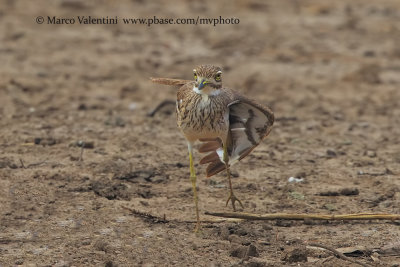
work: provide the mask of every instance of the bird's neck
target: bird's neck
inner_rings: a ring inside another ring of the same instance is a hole
[[[211,96],[211,97],[219,95],[221,93],[221,89],[212,89],[206,88],[202,90],[199,90],[198,87],[194,86],[193,89],[194,92],[202,96],[203,100],[208,100],[209,96]]]

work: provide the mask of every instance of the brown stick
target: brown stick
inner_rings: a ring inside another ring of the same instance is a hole
[[[81,162],[83,159],[83,155],[85,144],[83,141],[82,144],[80,154],[78,161]]]
[[[28,164],[26,167],[23,160],[21,159],[19,159],[21,164],[21,168],[27,169],[28,168],[40,165],[46,162],[46,160],[34,163]]]
[[[315,243],[308,243],[309,246],[318,247],[325,249],[333,253],[333,254],[341,259],[348,261],[352,263],[358,264],[365,267],[369,267],[370,265],[365,264],[361,262],[359,262],[350,258],[346,256],[342,253],[333,248],[326,245]]]
[[[158,104],[156,108],[147,114],[147,116],[152,117],[160,110],[164,107],[168,105],[176,106],[176,102],[171,100],[165,100],[163,101],[159,104]]]
[[[127,210],[131,212],[133,216],[134,215],[144,218],[149,218],[157,220],[159,222],[166,223],[170,222],[179,223],[197,223],[197,221],[195,220],[177,220],[175,219],[171,220],[167,220],[164,215],[163,219],[159,216],[153,215],[149,213],[142,212],[125,206],[121,206],[122,208]],[[205,220],[201,220],[201,223],[215,223],[232,222],[236,222],[243,221],[240,219],[234,219],[226,218],[228,219],[223,219]]]
[[[30,168],[31,167],[40,165],[46,163],[46,160],[38,162],[35,163],[32,163],[26,166],[26,168]]]
[[[22,159],[21,158],[19,159],[21,164],[21,168],[27,169],[26,168]]]
[[[154,223],[166,223],[170,222],[165,218],[165,214],[163,218],[162,218],[158,216],[153,215],[149,213],[142,212],[128,207],[122,206],[120,206],[124,209],[129,210],[132,214],[133,215],[140,217],[148,221],[150,221]]]
[[[377,214],[371,213],[349,214],[338,215],[320,214],[289,214],[285,213],[265,214],[257,214],[237,212],[205,212],[206,215],[216,216],[220,217],[229,218],[236,218],[250,220],[275,220],[279,219],[284,220],[302,220],[306,219],[321,220],[400,220],[400,214]]]

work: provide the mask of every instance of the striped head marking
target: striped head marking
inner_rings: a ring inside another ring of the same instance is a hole
[[[222,73],[222,69],[219,67],[211,65],[200,65],[193,70],[195,83],[193,90],[198,94],[211,95],[218,95],[222,86],[222,81],[221,77]]]

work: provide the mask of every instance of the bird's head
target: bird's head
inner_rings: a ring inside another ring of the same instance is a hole
[[[194,74],[194,80],[195,82],[194,87],[194,91],[199,94],[214,95],[218,94],[219,90],[222,86],[222,81],[221,77],[222,73],[222,69],[219,67],[211,65],[200,65],[193,70]]]

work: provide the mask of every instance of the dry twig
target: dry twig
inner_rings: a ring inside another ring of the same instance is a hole
[[[205,212],[206,215],[216,216],[220,217],[229,218],[234,218],[250,220],[275,220],[279,219],[284,220],[302,220],[306,219],[319,220],[400,220],[400,214],[377,214],[371,213],[349,214],[334,215],[324,214],[291,214],[285,213],[263,214],[257,214],[238,212]]]
[[[147,221],[149,221],[153,223],[166,223],[170,222],[166,219],[165,214],[163,218],[153,215],[149,213],[142,212],[128,207],[122,206],[122,208],[123,208],[130,211],[133,215],[137,216]]]
[[[21,164],[21,168],[27,169],[28,168],[41,165],[47,162],[46,161],[46,160],[33,163],[29,164],[25,166],[24,161],[21,159],[19,159],[19,160]]]
[[[150,78],[150,80],[154,83],[156,83],[164,85],[178,86],[182,86],[192,81],[180,79],[165,78]],[[175,101],[170,100],[167,100],[163,101],[152,111],[148,113],[148,114],[149,117],[153,117],[160,109],[167,105],[171,105],[169,104],[175,105]]]
[[[331,252],[336,256],[339,258],[352,263],[358,264],[365,267],[369,267],[370,265],[354,260],[346,256],[342,253],[333,248],[326,245],[315,243],[308,243],[309,246],[317,247],[325,249]]]
[[[26,168],[22,159],[21,158],[19,159],[21,164],[21,168],[25,168],[24,169]]]
[[[35,163],[32,163],[25,167],[28,168],[35,166],[38,166],[43,164],[46,163],[46,160],[38,162]]]
[[[81,148],[80,155],[78,160],[79,162],[83,161],[83,154],[85,145],[84,141],[81,146]]]
[[[147,114],[147,116],[152,117],[161,109],[165,106],[170,105],[176,106],[175,105],[175,101],[169,100],[166,100],[162,101],[159,105],[158,103],[157,107]]]
[[[158,223],[167,223],[171,222],[178,223],[197,223],[197,221],[195,220],[167,220],[165,216],[162,218],[159,216],[153,215],[149,213],[139,211],[125,206],[121,206],[122,208],[127,210],[131,212],[132,214],[145,219]],[[226,218],[228,219],[223,219],[205,220],[201,220],[201,223],[213,223],[232,222],[236,222],[243,221],[240,219],[234,219]]]

